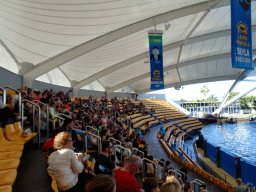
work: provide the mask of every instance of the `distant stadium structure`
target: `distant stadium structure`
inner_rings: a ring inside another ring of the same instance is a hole
[[[139,98],[146,98],[157,99],[161,99],[165,101],[166,101],[166,95],[164,94],[142,94],[137,97]]]

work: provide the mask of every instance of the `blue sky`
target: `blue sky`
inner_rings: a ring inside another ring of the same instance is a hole
[[[197,84],[184,86],[182,90],[175,90],[174,88],[170,88],[153,92],[150,93],[165,93],[166,95],[166,99],[168,100],[171,98],[178,100],[182,99],[189,100],[204,99],[204,95],[201,94],[200,89],[201,87],[202,89],[204,85],[208,87],[210,91],[209,92],[208,96],[212,94],[215,94],[221,102],[221,100],[223,95],[226,94],[234,82],[235,81],[217,81],[219,82],[214,82]],[[239,92],[242,93],[256,86],[256,83],[254,82],[243,81],[238,84],[234,90],[235,92]],[[256,90],[252,92],[247,95],[252,95],[256,96]]]

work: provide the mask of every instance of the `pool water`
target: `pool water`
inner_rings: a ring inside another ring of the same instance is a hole
[[[239,122],[236,124],[230,124],[216,125],[218,124],[209,125],[202,129],[201,132],[204,137],[209,143],[214,145],[216,147],[220,146],[220,149],[233,155],[241,157],[241,160],[248,162],[249,164],[256,165],[256,122]]]

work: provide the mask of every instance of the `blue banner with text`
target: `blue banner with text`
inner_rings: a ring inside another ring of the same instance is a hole
[[[252,42],[251,21],[251,0],[231,0],[231,47],[232,67],[235,68],[239,68],[252,70],[253,68],[254,70],[252,58],[253,57],[252,48]]]
[[[150,57],[151,75],[151,90],[155,90],[164,89],[164,84],[163,65],[163,52],[162,39],[162,35],[158,34],[150,34],[149,37],[149,47]]]

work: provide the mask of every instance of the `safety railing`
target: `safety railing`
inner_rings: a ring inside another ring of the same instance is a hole
[[[5,86],[4,89],[4,95],[3,98],[5,107],[6,105],[6,90],[8,89],[12,90],[16,92],[18,92],[19,102],[18,100],[19,104],[19,114],[21,115],[22,114],[21,103],[22,103],[21,94],[19,90],[12,88],[8,86]],[[14,109],[14,106],[13,107]]]
[[[122,167],[123,165],[123,157],[122,153],[123,155],[122,150],[129,149],[127,148],[126,148],[120,145],[115,145],[114,148],[114,152],[115,162],[114,160],[116,166],[116,156],[117,158],[116,153],[116,148],[119,148],[120,150],[120,154],[121,158],[120,156],[121,160],[120,158]]]
[[[61,116],[71,119],[73,118],[65,114],[61,113],[56,113],[59,115],[57,116]]]
[[[91,126],[86,126],[86,130],[87,132],[87,128],[91,128],[92,130],[97,132],[97,136],[99,136],[99,131],[95,128]]]
[[[108,138],[108,140],[113,140],[119,143],[119,145],[121,145],[121,141],[118,140],[112,137]]]
[[[150,160],[146,158],[143,158],[142,161],[142,179],[145,179],[145,171],[146,173],[145,167],[146,169],[145,163],[146,161],[152,163],[153,163],[154,169],[154,176],[156,179],[156,163],[155,162]]]
[[[53,119],[53,129],[54,131],[56,127],[56,123],[55,119],[58,119],[59,120],[59,124],[61,124],[60,120],[65,121],[65,119],[61,117],[55,116]]]
[[[32,119],[33,117],[33,126],[32,128],[34,133],[35,131],[35,117],[36,119],[35,111],[35,107],[39,108],[38,109],[38,137],[39,149],[40,147],[40,141],[41,137],[40,124],[41,117],[41,113],[40,109],[41,110],[40,106],[31,101],[27,100],[28,99],[24,99],[20,102],[22,102],[22,104],[20,108],[22,112],[21,113],[21,119],[22,129],[24,126],[24,119],[23,121],[24,113],[24,102],[30,103],[32,106],[32,110],[33,114]]]
[[[172,172],[174,173],[176,177],[181,177],[181,173],[177,172],[179,171],[175,169],[169,169],[168,171],[168,175],[171,171]]]
[[[37,100],[35,100],[32,102],[38,103],[47,107],[46,108],[47,110],[46,109],[47,123],[47,136],[49,136],[49,106],[46,104]]]
[[[158,163],[158,165],[160,161],[164,166],[165,164],[166,163],[162,161],[154,158],[154,161],[155,159]]]
[[[200,191],[198,189],[200,185],[204,185],[206,184],[202,181],[198,179],[196,179],[190,182],[190,183],[192,187],[192,190],[195,192]],[[197,188],[195,187],[198,186]]]
[[[139,150],[136,148],[132,148],[132,150],[134,150],[140,153],[142,156],[140,156],[143,160],[144,157],[144,152],[140,150]]]
[[[83,136],[84,140],[83,139],[84,144],[83,147],[84,145],[84,150],[86,153],[87,155],[87,136],[90,135],[97,138],[98,146],[98,154],[101,154],[101,137],[96,135],[92,133],[87,133],[89,134],[85,134],[84,138]]]
[[[117,142],[118,142],[118,143],[121,147],[121,141],[115,139],[111,137],[108,139],[108,141],[113,140]],[[114,155],[114,150],[110,155],[111,158],[113,154]],[[115,145],[117,145],[116,143]],[[114,157],[114,158],[115,158],[116,157]]]

